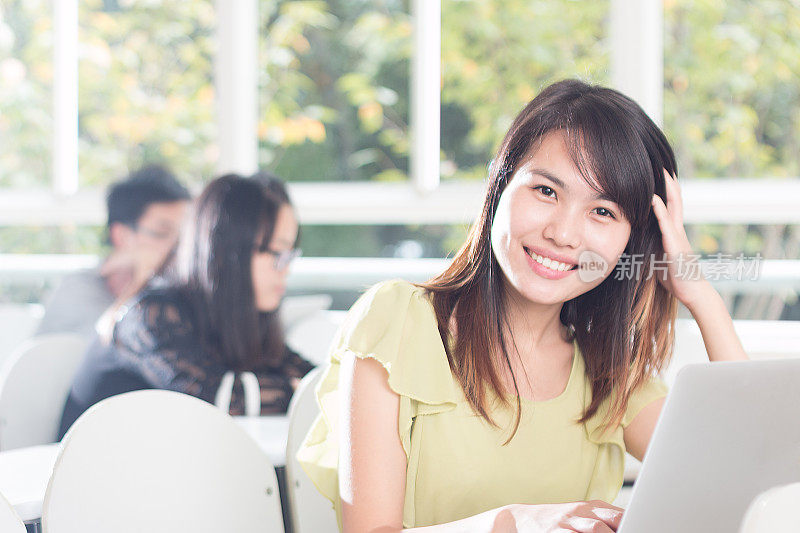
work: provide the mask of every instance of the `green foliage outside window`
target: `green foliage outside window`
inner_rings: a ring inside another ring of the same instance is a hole
[[[213,0],[163,0],[146,2],[130,0],[82,0],[79,4],[79,167],[81,186],[103,186],[147,162],[165,162],[188,182],[199,183],[212,177],[218,154],[214,108],[213,69],[215,13]]]
[[[292,180],[405,180],[409,169],[409,77],[413,24],[408,0],[260,0],[259,5],[259,161],[262,166]],[[82,0],[79,4],[79,150],[81,187],[102,187],[145,162],[164,161],[186,180],[198,184],[212,178],[218,154],[214,108],[213,69],[216,15],[213,0]],[[664,129],[676,149],[682,178],[798,176],[800,147],[800,9],[787,0],[664,0]],[[564,76],[609,84],[608,1],[542,0],[442,0],[442,175],[444,179],[483,179],[493,152],[515,113],[545,85]],[[0,0],[0,188],[45,188],[50,185],[52,138],[52,4],[43,0]],[[56,231],[4,228],[0,232],[0,252],[100,252],[102,231],[95,228],[60,228]],[[330,254],[332,241],[372,243],[361,255],[390,255],[393,239],[426,234],[410,227],[401,235],[383,228],[349,228],[307,236],[307,255]],[[437,229],[424,247],[426,255],[445,255],[465,231],[460,226],[444,237]],[[702,251],[730,250],[719,227],[699,234]],[[752,233],[735,245],[745,250],[760,249],[765,241]]]
[[[50,59],[52,55],[52,8],[47,0],[1,0],[0,5],[0,188],[45,188],[49,186],[52,162],[52,91],[53,71]]]
[[[259,2],[260,24],[259,77],[260,98],[259,139],[260,163],[291,180],[317,181],[340,180],[394,181],[408,179],[409,74],[413,27],[407,1],[397,0],[372,1],[356,0],[308,1],[263,0]]]
[[[664,53],[665,78],[664,111],[665,129],[676,149],[681,173],[684,177],[797,177],[800,173],[800,28],[800,10],[797,2],[782,0],[736,1],[714,0],[665,0]]]

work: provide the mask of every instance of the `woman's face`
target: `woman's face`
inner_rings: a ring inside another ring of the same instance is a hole
[[[573,162],[560,132],[552,132],[543,138],[538,149],[524,160],[501,195],[491,230],[491,246],[506,280],[508,290],[514,290],[527,301],[543,304],[563,303],[587,292],[601,283],[612,271],[628,242],[631,228],[618,205],[603,197],[586,182]],[[554,259],[561,262],[552,265]]]
[[[274,230],[267,251],[253,253],[251,264],[251,270],[256,308],[262,312],[274,311],[279,305],[280,301],[286,290],[286,279],[289,269],[287,263],[280,270],[276,268],[276,261],[279,254],[293,250],[298,235],[298,224],[291,205],[285,204],[279,210],[276,218]]]

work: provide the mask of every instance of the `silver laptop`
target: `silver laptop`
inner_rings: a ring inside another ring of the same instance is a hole
[[[774,486],[800,481],[800,359],[691,364],[680,371],[665,404],[619,529],[619,533],[737,533],[749,505],[756,495]]]

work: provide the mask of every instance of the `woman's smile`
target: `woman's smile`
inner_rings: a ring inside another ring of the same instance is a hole
[[[535,273],[548,279],[557,280],[569,276],[573,270],[579,269],[577,264],[558,261],[549,256],[536,253],[531,248],[524,247],[525,252],[528,257],[528,261],[531,268]]]

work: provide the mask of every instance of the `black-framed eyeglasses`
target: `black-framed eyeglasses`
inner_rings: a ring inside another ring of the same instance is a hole
[[[302,250],[299,248],[281,251],[277,251],[266,248],[257,250],[260,253],[266,253],[274,257],[274,268],[279,271],[285,269],[294,260],[302,255]]]

